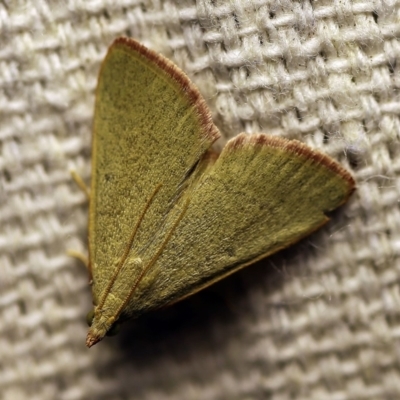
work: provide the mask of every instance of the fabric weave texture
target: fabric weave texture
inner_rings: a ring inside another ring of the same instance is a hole
[[[400,202],[400,0],[197,0],[120,0],[0,0],[0,400],[73,400],[82,399],[205,400],[296,399],[313,400],[400,399]],[[287,250],[242,271],[174,307],[144,317],[123,327],[120,335],[87,349],[85,316],[92,304],[86,269],[66,252],[71,249],[86,253],[87,200],[71,178],[71,169],[90,182],[91,129],[95,89],[100,63],[114,37],[128,35],[172,59],[198,85],[225,140],[242,132],[261,132],[297,139],[334,157],[353,173],[358,187],[350,202],[334,214],[331,222],[315,234]]]

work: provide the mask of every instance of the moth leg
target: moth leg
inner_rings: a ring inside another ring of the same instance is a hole
[[[89,285],[92,285],[93,280],[92,279],[91,265],[87,256],[81,252],[69,249],[68,251],[67,249],[67,255],[76,259],[77,259],[84,264],[89,273]]]
[[[71,170],[70,172],[73,179],[79,188],[83,191],[86,196],[89,201],[90,199],[90,194],[89,190],[87,186],[80,175],[74,170]]]
[[[67,255],[76,259],[77,259],[83,263],[88,271],[90,276],[89,280],[89,284],[93,283],[92,282],[91,273],[91,268],[88,257],[84,254],[78,251],[70,249],[67,250]],[[88,201],[90,200],[90,194],[89,190],[87,186],[80,175],[74,170],[71,170],[70,172],[73,179],[77,185],[84,193]]]
[[[84,254],[78,251],[74,250],[67,250],[67,255],[76,259],[77,259],[82,262],[85,266],[85,267],[89,269],[89,261],[88,257]]]

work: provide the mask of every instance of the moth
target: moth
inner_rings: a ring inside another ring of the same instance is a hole
[[[92,173],[89,212],[89,268],[94,308],[89,317],[90,326],[86,343],[90,348],[125,320],[176,302],[204,288],[234,272],[296,242],[328,222],[326,214],[346,202],[355,187],[353,177],[333,159],[297,141],[261,134],[240,134],[228,142],[219,155],[210,147],[220,135],[204,100],[195,86],[183,72],[169,60],[129,38],[117,38],[111,46],[101,67],[96,94],[92,158]]]

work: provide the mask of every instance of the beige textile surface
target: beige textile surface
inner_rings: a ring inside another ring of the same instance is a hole
[[[400,0],[325,0],[311,1],[267,0],[240,1],[206,0],[120,0],[0,0],[0,400],[144,399],[149,400],[196,399],[309,399],[313,400],[400,399],[400,221],[399,204],[400,182]],[[86,199],[70,178],[69,169],[75,169],[89,182],[91,126],[95,86],[100,62],[113,38],[126,33],[174,60],[197,83],[226,139],[242,132],[264,132],[298,139],[331,155],[353,171],[359,187],[349,204],[334,214],[333,220],[322,230],[283,253],[247,269],[180,304],[124,326],[120,335],[88,350],[84,346],[87,327],[84,320],[91,303],[86,271],[79,262],[66,255],[66,249],[85,250],[87,212]]]

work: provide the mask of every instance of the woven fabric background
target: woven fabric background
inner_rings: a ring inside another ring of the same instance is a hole
[[[343,400],[400,399],[400,40],[400,0],[197,0],[121,0],[0,0],[0,400],[141,399],[145,400],[204,399],[232,400],[271,399]],[[88,351],[85,345],[86,330],[85,315],[92,305],[85,267],[65,253],[69,249],[86,252],[87,200],[71,179],[71,168],[90,181],[91,125],[97,72],[109,44],[119,35],[132,36],[175,61],[199,86],[225,139],[242,132],[263,132],[298,139],[331,155],[352,171],[359,187],[349,203],[336,213],[326,227],[290,249],[244,270],[184,302],[126,325],[119,336],[105,340]]]

